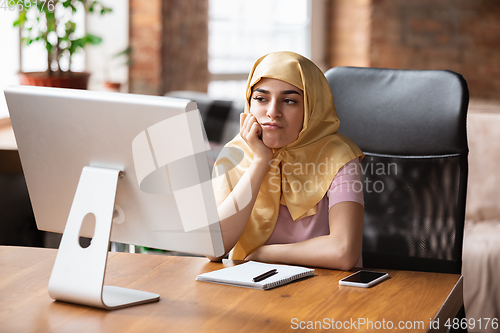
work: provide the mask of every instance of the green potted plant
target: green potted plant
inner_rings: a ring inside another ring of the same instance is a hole
[[[100,37],[87,33],[80,36],[76,35],[77,25],[74,21],[75,15],[81,11],[103,15],[109,13],[113,10],[98,1],[90,0],[10,0],[9,6],[16,7],[19,12],[19,17],[13,24],[21,29],[22,44],[29,45],[36,43],[43,43],[47,52],[47,70],[43,72],[37,72],[19,73],[21,84],[36,85],[69,88],[86,89],[90,73],[71,71],[72,55],[83,50],[86,45],[96,45],[102,42]],[[68,69],[63,71],[60,64],[63,58],[69,63]]]

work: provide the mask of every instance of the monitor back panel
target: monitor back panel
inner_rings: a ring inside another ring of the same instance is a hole
[[[132,142],[141,132],[165,120],[197,109],[196,103],[186,100],[152,96],[21,86],[13,86],[5,90],[9,111],[38,228],[45,231],[63,232],[83,166],[90,166],[123,170],[124,177],[119,180],[116,203],[123,211],[125,219],[121,224],[113,223],[111,241],[205,255],[220,255],[223,249],[219,223],[213,223],[203,228],[187,231],[183,227],[174,196],[170,194],[154,194],[141,191],[135,171],[132,149]],[[173,145],[180,144],[173,138],[164,144]],[[90,234],[93,230],[82,230],[83,235]]]

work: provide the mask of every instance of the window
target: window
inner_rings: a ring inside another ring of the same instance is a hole
[[[235,100],[244,98],[244,91],[248,74],[254,62],[260,57],[270,52],[284,50],[293,51],[311,58],[311,14],[312,10],[311,5],[316,1],[306,0],[273,0],[257,2],[253,0],[209,0],[209,70],[213,77],[208,89],[209,96],[218,99],[228,99]]]
[[[3,90],[10,85],[19,83],[19,79],[17,77],[17,73],[19,70],[19,33],[18,29],[13,27],[12,24],[17,17],[18,13],[17,11],[12,11],[2,8],[0,10],[0,44],[2,48],[0,55],[0,119],[9,116]]]
[[[10,116],[9,115],[3,91],[7,86],[20,83],[17,74],[20,70],[28,72],[31,71],[46,71],[46,51],[42,43],[35,43],[29,46],[21,46],[20,42],[19,29],[13,26],[13,22],[17,19],[19,11],[7,8],[0,8],[0,42],[3,52],[0,52],[0,90],[2,91],[0,98],[0,119]],[[76,71],[81,71],[84,67],[84,55],[82,53],[74,56],[72,69]],[[66,70],[68,62],[63,63],[63,69]],[[79,22],[84,20],[84,16],[78,18]]]

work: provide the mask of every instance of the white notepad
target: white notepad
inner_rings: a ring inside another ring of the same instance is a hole
[[[283,265],[262,263],[253,261],[250,261],[239,265],[218,270],[198,275],[196,281],[209,282],[244,287],[267,290],[280,286],[301,278],[314,275],[314,269],[296,266]],[[259,282],[252,282],[253,278],[273,269],[277,269],[278,273]]]

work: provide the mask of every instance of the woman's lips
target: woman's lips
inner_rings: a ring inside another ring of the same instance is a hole
[[[262,128],[270,130],[274,130],[281,129],[282,127],[276,124],[266,123],[265,123],[261,125]]]

